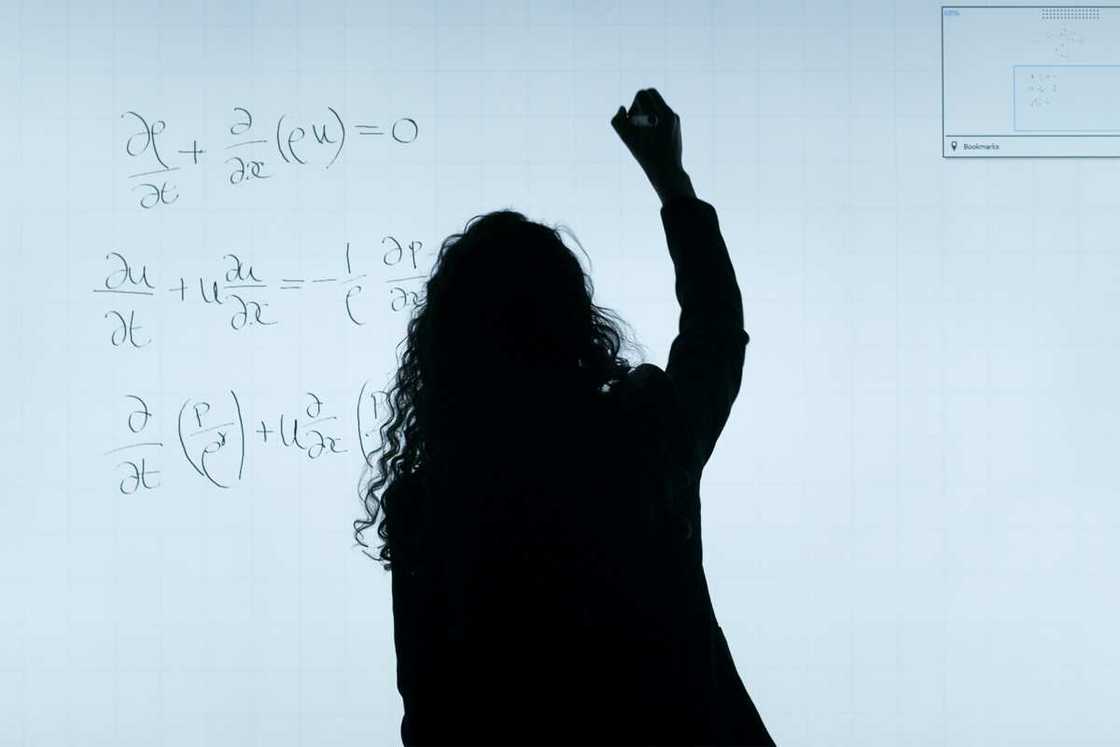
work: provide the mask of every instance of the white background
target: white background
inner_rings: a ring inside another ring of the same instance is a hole
[[[940,4],[929,2],[446,2],[432,3],[3,3],[0,7],[0,136],[5,490],[0,505],[0,745],[390,744],[400,740],[388,577],[352,544],[361,461],[357,453],[320,460],[249,444],[243,478],[224,491],[200,479],[176,449],[176,417],[183,402],[239,391],[250,420],[298,413],[309,390],[326,400],[353,450],[351,412],[363,382],[385,383],[407,317],[371,307],[368,325],[355,328],[339,311],[339,290],[274,297],[275,327],[231,331],[224,309],[174,302],[166,287],[226,271],[219,258],[236,247],[271,279],[339,274],[345,241],[374,250],[385,233],[434,246],[473,215],[509,205],[542,222],[569,225],[588,252],[598,300],[631,321],[652,362],[663,365],[678,317],[656,197],[608,123],[639,87],[656,86],[683,118],[684,160],[699,195],[716,206],[744,294],[749,345],[741,395],[702,482],[705,560],[715,607],[746,685],[779,745],[1117,744],[1120,732],[1114,711],[1120,667],[1116,476],[1120,308],[1119,167],[1111,160],[944,161],[940,154]],[[233,106],[252,108],[267,138],[278,117],[323,122],[331,105],[353,124],[414,117],[421,135],[411,146],[355,136],[333,167],[286,165],[264,144],[273,179],[232,188],[222,163]],[[129,109],[166,121],[168,161],[196,140],[209,150],[200,166],[175,171],[180,201],[161,210],[140,210],[125,149]],[[153,344],[141,351],[113,348],[106,312],[125,303],[96,293],[114,250],[147,265],[161,293],[135,302]],[[162,487],[123,496],[114,448],[127,444],[127,392],[149,398]]]

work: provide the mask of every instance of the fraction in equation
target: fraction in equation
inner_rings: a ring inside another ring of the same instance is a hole
[[[405,145],[415,142],[419,135],[418,124],[410,117],[400,117],[393,122],[386,133],[379,124],[353,124],[348,127],[341,114],[333,106],[327,106],[328,116],[318,123],[311,122],[308,127],[290,122],[286,112],[277,118],[274,127],[253,129],[255,125],[253,114],[245,107],[235,105],[227,136],[234,141],[222,146],[223,164],[227,171],[226,180],[231,186],[244,185],[274,176],[270,162],[259,156],[261,150],[274,150],[286,167],[306,166],[316,160],[324,163],[323,168],[328,169],[339,159],[348,141],[348,130],[360,136],[382,136],[388,134],[394,143]],[[167,124],[164,119],[151,119],[138,111],[128,110],[120,117],[136,128],[125,139],[124,152],[138,170],[128,175],[132,191],[139,194],[138,206],[147,210],[176,203],[179,198],[177,186],[168,175],[180,170],[199,166],[209,154],[208,149],[199,143],[197,137],[164,148],[163,140],[166,136]]]
[[[245,478],[250,457],[287,453],[303,457],[302,461],[319,462],[329,457],[350,454],[346,433],[353,433],[367,463],[378,446],[378,425],[387,409],[387,393],[365,382],[359,389],[356,406],[335,411],[316,391],[306,391],[299,405],[289,410],[255,415],[247,411],[243,398],[234,388],[208,396],[186,398],[179,404],[172,441],[188,470],[215,488],[229,489]],[[124,418],[125,441],[102,453],[116,460],[115,467],[122,475],[116,490],[127,495],[157,489],[163,484],[160,467],[164,454],[165,442],[153,425],[156,415],[142,396],[131,393],[124,395],[126,403]],[[346,422],[348,413],[355,419]]]
[[[386,304],[390,312],[403,312],[421,305],[425,299],[424,285],[428,277],[421,268],[429,253],[419,239],[405,243],[387,234],[374,254],[374,266],[359,267],[368,261],[368,254],[346,241],[342,254],[345,274],[328,273],[318,277],[297,277],[295,273],[285,273],[272,280],[238,254],[228,253],[220,257],[225,267],[215,275],[199,275],[190,279],[180,276],[175,284],[161,289],[155,283],[154,274],[146,263],[133,263],[122,251],[113,250],[104,257],[110,268],[94,293],[117,297],[127,301],[105,311],[103,315],[109,326],[109,343],[116,348],[146,348],[153,340],[137,310],[137,304],[147,304],[160,293],[182,304],[197,304],[202,308],[224,309],[227,313],[226,324],[233,331],[276,326],[280,322],[272,308],[278,299],[299,297],[335,289],[334,302],[352,325],[365,326],[373,308]],[[383,289],[384,295],[371,293],[370,282]],[[390,276],[381,278],[374,270]]]

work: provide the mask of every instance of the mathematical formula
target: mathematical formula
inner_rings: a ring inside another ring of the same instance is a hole
[[[239,246],[213,252],[213,260],[187,273],[178,265],[171,271],[152,263],[145,247],[106,247],[102,271],[95,272],[91,290],[103,301],[103,339],[109,349],[143,349],[171,330],[155,330],[152,320],[168,318],[157,305],[174,305],[207,314],[233,334],[263,334],[302,312],[304,302],[334,307],[341,322],[362,327],[382,312],[406,312],[424,301],[424,285],[435,253],[418,240],[383,234],[379,241],[341,241],[335,250],[322,253],[322,267],[294,269],[274,260],[262,260]],[[387,393],[364,383],[353,398],[303,390],[284,407],[253,407],[253,393],[233,389],[201,392],[157,407],[141,387],[128,387],[115,408],[105,457],[116,490],[129,496],[193,477],[216,488],[229,489],[245,478],[254,459],[285,454],[298,461],[319,463],[369,455],[376,444]],[[327,106],[318,118],[281,113],[277,118],[259,118],[247,106],[233,106],[217,134],[175,132],[165,119],[140,110],[123,111],[120,146],[128,162],[127,186],[142,211],[167,209],[181,200],[177,178],[191,171],[219,177],[228,189],[244,190],[286,172],[314,168],[328,171],[357,142],[404,148],[418,139],[420,127],[412,117],[350,123],[335,107]],[[175,465],[181,477],[165,480]]]
[[[247,461],[266,452],[284,452],[306,461],[326,460],[352,452],[351,445],[356,445],[363,460],[379,445],[379,424],[386,405],[386,391],[373,388],[367,382],[362,385],[355,401],[345,408],[346,418],[338,413],[343,411],[314,392],[305,392],[289,411],[252,413],[247,410],[244,399],[234,388],[213,397],[184,398],[174,415],[174,437],[169,444],[161,435],[165,430],[146,398],[134,393],[125,394],[119,422],[124,443],[102,454],[116,461],[113,468],[118,471],[117,491],[127,495],[157,489],[165,484],[162,475],[166,461],[174,459],[185,467],[185,471],[217,488],[230,489],[244,478]]]
[[[222,146],[226,181],[232,188],[271,178],[276,174],[272,162],[258,157],[260,149],[274,149],[282,167],[298,168],[319,163],[327,170],[338,160],[348,142],[347,129],[361,136],[388,136],[394,144],[405,145],[415,142],[419,136],[419,126],[411,117],[401,117],[389,124],[387,133],[380,124],[353,124],[348,128],[341,114],[333,107],[327,106],[327,115],[320,123],[293,124],[285,113],[280,115],[266,137],[257,137],[265,128],[257,127],[250,109],[235,105],[227,135],[236,141]],[[193,136],[188,147],[185,141],[163,147],[167,131],[167,121],[130,110],[121,114],[121,118],[136,126],[137,130],[128,135],[123,145],[125,153],[137,171],[128,175],[131,191],[138,194],[138,206],[146,210],[174,204],[180,199],[177,185],[169,175],[174,172],[203,165],[210,151]]]
[[[145,348],[153,342],[143,318],[151,308],[139,305],[161,297],[178,304],[194,304],[204,308],[224,310],[225,324],[234,331],[277,325],[280,319],[279,301],[298,296],[327,294],[352,325],[365,325],[371,301],[380,303],[393,312],[400,312],[418,305],[424,298],[423,282],[428,278],[421,268],[427,258],[421,241],[415,240],[405,243],[387,234],[376,253],[372,269],[368,252],[347,242],[341,252],[343,262],[336,268],[346,273],[329,273],[316,277],[302,277],[295,273],[269,274],[232,252],[221,256],[222,267],[215,273],[176,278],[171,285],[161,285],[150,265],[134,262],[122,251],[113,250],[106,254],[107,272],[93,292],[129,300],[105,309],[106,338],[113,348]],[[370,276],[374,268],[392,277]],[[384,290],[384,295],[375,294],[370,285]]]

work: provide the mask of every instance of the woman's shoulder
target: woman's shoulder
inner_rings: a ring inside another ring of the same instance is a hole
[[[643,363],[632,368],[628,374],[620,380],[619,385],[621,391],[628,394],[641,393],[651,393],[669,386],[670,382],[666,373],[661,367],[651,363]]]
[[[672,382],[665,371],[655,364],[644,363],[634,368],[620,380],[612,392],[616,399],[618,409],[629,423],[632,431],[636,427],[644,428],[646,435],[667,437],[671,440],[680,434],[680,422],[679,405]]]

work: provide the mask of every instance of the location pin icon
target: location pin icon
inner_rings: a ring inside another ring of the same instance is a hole
[[[955,141],[951,141],[951,146],[952,150],[956,151],[958,144],[958,142],[954,140]]]

